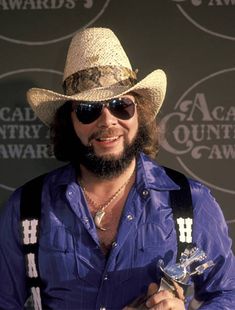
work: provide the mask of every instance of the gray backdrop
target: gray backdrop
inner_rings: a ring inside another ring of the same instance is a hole
[[[82,0],[1,0],[0,5],[0,88],[1,95],[0,116],[0,202],[2,206],[14,189],[26,181],[61,164],[47,156],[48,133],[46,128],[36,119],[26,103],[25,93],[28,88],[35,86],[61,91],[61,80],[67,49],[72,35],[82,27],[93,26],[107,26],[113,29],[122,42],[128,54],[134,69],[139,68],[139,79],[157,68],[162,68],[168,75],[168,90],[164,105],[158,117],[163,129],[162,146],[158,159],[160,163],[179,170],[193,178],[197,178],[210,187],[221,206],[228,224],[230,236],[235,240],[235,209],[234,202],[235,188],[234,169],[235,147],[234,143],[235,133],[235,107],[234,103],[235,93],[235,0],[229,0]]]

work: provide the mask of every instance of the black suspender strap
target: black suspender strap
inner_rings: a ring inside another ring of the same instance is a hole
[[[167,174],[174,182],[180,186],[180,190],[170,190],[170,200],[174,219],[176,228],[177,240],[178,245],[177,258],[177,262],[180,257],[181,253],[185,250],[185,248],[193,245],[192,241],[193,221],[193,213],[192,200],[190,186],[188,180],[185,175],[179,172],[169,168],[165,167],[164,168]]]
[[[38,259],[38,246],[39,234],[41,211],[41,197],[43,182],[45,174],[30,181],[23,186],[22,190],[20,208],[21,220],[21,224],[23,235],[23,248],[25,256],[26,262],[27,276],[28,286],[30,287],[32,295],[35,310],[42,310],[41,297],[41,281],[39,272]]]

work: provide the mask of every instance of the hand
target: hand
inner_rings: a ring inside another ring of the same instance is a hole
[[[183,300],[179,298],[175,297],[175,296],[172,292],[165,290],[159,291],[158,293],[158,288],[157,284],[153,283],[151,283],[148,288],[148,293],[147,293],[149,297],[146,303],[147,308],[153,310],[185,310],[185,308]],[[179,287],[177,287],[178,296],[180,297],[184,294],[179,294],[178,289],[181,293],[183,292],[179,289],[183,290]]]

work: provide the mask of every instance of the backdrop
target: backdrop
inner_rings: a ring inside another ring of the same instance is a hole
[[[107,26],[113,29],[123,44],[135,69],[139,69],[139,79],[157,68],[162,68],[168,76],[168,90],[164,105],[158,119],[164,132],[161,143],[162,147],[158,159],[160,163],[179,170],[193,178],[197,178],[211,188],[213,194],[221,206],[228,224],[230,236],[235,240],[235,208],[234,204],[235,190],[234,164],[235,154],[235,107],[234,103],[235,93],[235,0],[229,0],[104,0],[0,0],[0,91],[1,95],[0,116],[0,200],[1,207],[14,189],[34,177],[62,164],[47,156],[48,131],[36,118],[28,106],[25,97],[26,89],[35,86],[62,91],[61,82],[65,59],[69,43],[73,34],[83,27],[94,26]]]

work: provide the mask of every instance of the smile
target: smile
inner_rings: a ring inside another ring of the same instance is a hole
[[[104,142],[110,142],[115,141],[120,138],[118,137],[120,136],[116,136],[112,137],[100,137],[95,140],[99,141]]]

